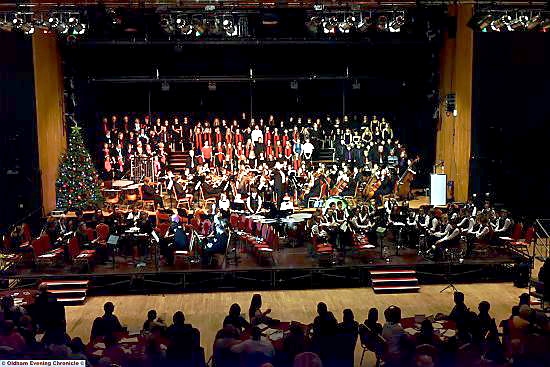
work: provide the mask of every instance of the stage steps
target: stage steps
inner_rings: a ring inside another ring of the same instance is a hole
[[[187,163],[189,158],[189,153],[186,151],[180,152],[182,151],[174,151],[169,153],[168,160],[168,165],[174,174],[175,173],[181,173],[187,167]]]
[[[66,305],[72,305],[83,304],[86,300],[90,281],[85,279],[81,280],[65,280],[62,279],[58,280],[54,280],[42,281],[41,285],[46,285],[49,292],[57,297],[58,301]]]
[[[416,292],[420,290],[419,282],[414,269],[410,268],[394,268],[389,267],[379,270],[369,270],[372,289],[377,293],[395,293]]]

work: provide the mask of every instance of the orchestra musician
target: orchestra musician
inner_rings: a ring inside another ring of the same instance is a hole
[[[150,177],[144,177],[143,181],[143,185],[141,186],[142,198],[144,200],[153,200],[155,204],[156,207],[159,207],[164,208],[164,205],[163,200],[161,196],[157,194]]]

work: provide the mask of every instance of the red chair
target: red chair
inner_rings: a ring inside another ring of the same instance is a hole
[[[168,223],[161,223],[156,226],[155,231],[159,236],[160,238],[164,238],[170,226]]]
[[[232,214],[231,213],[229,222],[230,224],[230,228],[234,230],[236,230],[239,222],[239,216],[236,214]]]
[[[101,223],[96,226],[96,233],[97,237],[96,238],[93,242],[103,246],[106,245],[110,232],[110,229],[108,225],[103,223]]]
[[[190,220],[190,225],[194,228],[192,229],[196,230],[198,233],[201,229],[200,223],[198,218],[194,217]]]
[[[35,262],[37,266],[55,266],[63,263],[64,249],[60,247],[52,250],[50,244],[50,239],[48,235],[44,234],[35,241],[33,241],[33,248],[35,255]]]
[[[532,226],[528,227],[525,233],[523,241],[517,240],[519,241],[510,241],[508,246],[511,250],[519,253],[525,256],[529,256],[529,247],[535,240],[535,234],[536,236],[535,228]]]
[[[352,256],[358,258],[363,258],[367,256],[368,256],[368,251],[376,246],[370,244],[367,236],[358,234],[354,234],[353,237],[353,245]]]
[[[94,257],[95,259],[96,251],[94,250],[81,250],[78,239],[77,237],[74,237],[69,240],[68,247],[68,255],[74,266],[81,267],[85,267],[88,269],[92,268]]]
[[[206,219],[207,220],[204,220],[201,226],[201,230],[200,233],[201,235],[206,236],[210,234],[210,231],[212,227],[212,224],[210,220]]]

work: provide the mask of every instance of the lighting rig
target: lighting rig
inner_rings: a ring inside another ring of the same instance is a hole
[[[12,12],[0,12],[0,30],[5,31],[17,31],[27,35],[32,35],[36,33],[42,33],[46,34],[50,33],[69,38],[75,38],[83,35],[87,32],[88,26],[84,19],[83,14],[79,11],[75,10],[65,11],[57,10],[46,12],[36,12],[28,10],[17,10]]]
[[[528,9],[510,9],[478,8],[468,24],[474,31],[487,32],[550,32],[550,10],[546,9],[526,8]]]

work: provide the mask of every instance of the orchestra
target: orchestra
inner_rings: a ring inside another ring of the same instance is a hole
[[[127,178],[129,160],[134,155],[154,158],[155,166],[153,176],[140,178],[142,200],[153,200],[156,208],[164,208],[164,200],[168,200],[170,207],[183,201],[188,202],[188,217],[212,216],[213,225],[200,241],[203,258],[224,250],[219,246],[228,235],[227,219],[232,212],[266,218],[283,218],[291,216],[299,208],[316,208],[305,229],[309,238],[334,244],[335,250],[345,256],[354,236],[364,236],[375,244],[377,229],[386,229],[398,249],[403,246],[415,248],[424,256],[433,260],[441,259],[446,249],[465,243],[465,256],[470,256],[475,245],[495,237],[509,235],[514,223],[505,210],[497,214],[488,202],[479,210],[470,202],[460,208],[450,207],[445,211],[427,206],[414,210],[409,208],[409,201],[412,197],[411,183],[416,175],[416,164],[420,158],[410,159],[407,147],[396,139],[391,123],[384,117],[373,116],[316,118],[293,116],[276,123],[274,117],[247,120],[245,113],[241,119],[232,121],[215,118],[211,121],[195,120],[188,116],[164,119],[156,118],[152,126],[150,116],[135,117],[133,126],[128,124],[129,116],[122,117],[123,124],[118,124],[118,118],[103,119],[103,135],[101,149],[104,179]],[[188,251],[192,242],[185,214],[173,218],[166,237],[170,243],[161,242],[161,252],[166,253],[166,249]],[[170,166],[168,157],[173,151],[186,152],[186,168],[176,170]],[[128,224],[128,218],[120,218],[117,224],[121,233],[129,227],[145,227],[143,223]],[[332,152],[333,159],[328,162],[320,160],[322,150]],[[168,263],[173,263],[173,257],[167,254]],[[163,188],[169,195],[162,195]]]

